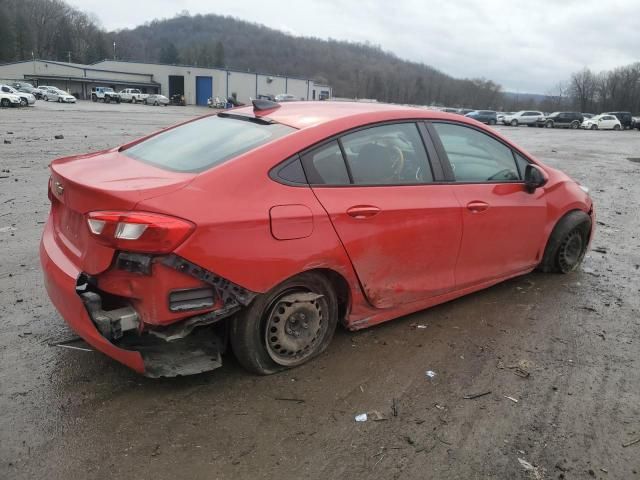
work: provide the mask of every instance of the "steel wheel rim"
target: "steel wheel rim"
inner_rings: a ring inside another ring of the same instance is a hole
[[[560,263],[563,270],[568,271],[572,270],[577,266],[581,259],[584,252],[584,241],[582,235],[577,230],[573,230],[566,238],[561,247],[560,256]]]
[[[328,305],[326,299],[319,295],[314,301],[304,302],[291,302],[297,294],[313,294],[307,289],[297,288],[284,291],[273,300],[265,311],[264,335],[265,347],[270,358],[276,363],[283,366],[295,366],[303,363],[315,354],[325,336],[328,326]]]

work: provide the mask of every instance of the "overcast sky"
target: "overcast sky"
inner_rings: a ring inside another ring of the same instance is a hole
[[[456,77],[484,77],[498,82],[508,91],[546,93],[572,73],[586,66],[597,71],[640,61],[640,5],[637,0],[537,0],[525,2],[506,0],[322,0],[214,0],[108,0],[70,0],[71,4],[96,16],[106,29],[131,28],[155,18],[171,17],[185,9],[192,14],[211,13],[233,16],[297,35],[374,43],[403,58],[428,64]]]

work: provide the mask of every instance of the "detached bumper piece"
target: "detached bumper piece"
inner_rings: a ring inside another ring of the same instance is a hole
[[[199,330],[198,335],[193,335],[169,342],[150,335],[145,335],[135,339],[130,337],[125,339],[121,344],[124,348],[135,350],[141,354],[145,365],[145,376],[152,378],[171,377],[191,375],[213,370],[222,366],[221,354],[224,350],[222,337],[211,328]]]

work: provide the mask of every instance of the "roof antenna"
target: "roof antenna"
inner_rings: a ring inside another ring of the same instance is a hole
[[[259,111],[272,110],[280,107],[281,105],[279,103],[264,99],[252,99],[252,103],[255,111]]]

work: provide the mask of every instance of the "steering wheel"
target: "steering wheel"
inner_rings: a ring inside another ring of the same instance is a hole
[[[487,180],[493,180],[497,179],[501,176],[504,176],[504,179],[509,180],[515,179],[511,177],[513,177],[513,173],[511,169],[506,168],[506,169],[501,170],[496,173],[488,178]],[[511,174],[508,177],[507,174]]]

